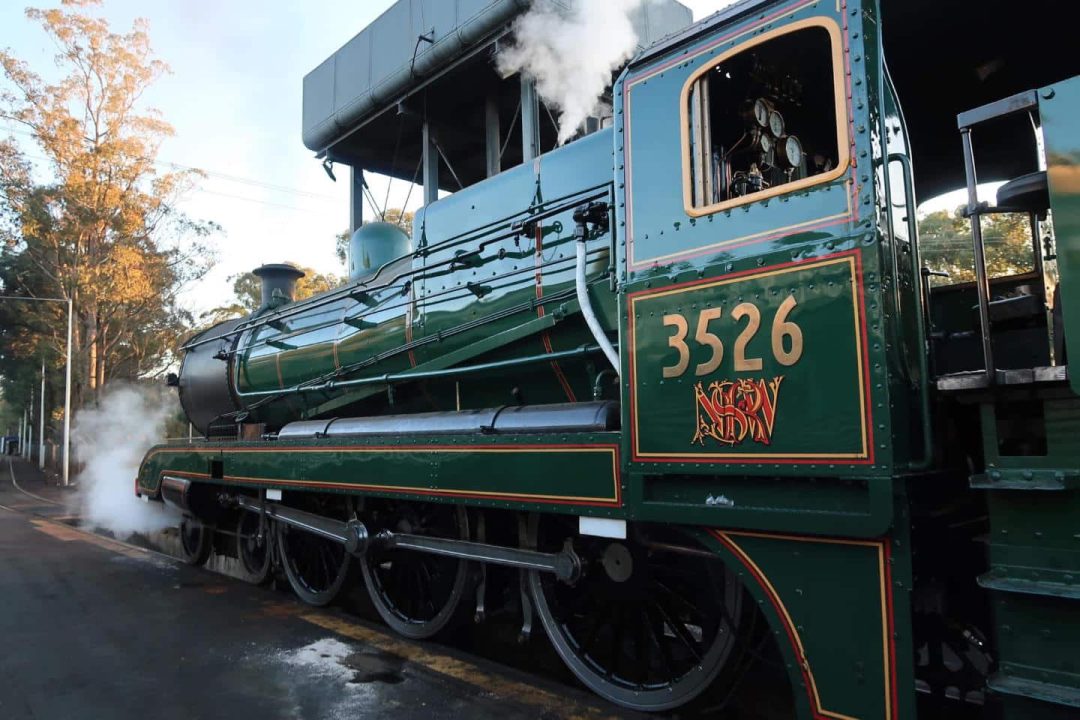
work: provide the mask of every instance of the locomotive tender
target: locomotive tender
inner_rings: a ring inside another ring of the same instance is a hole
[[[263,266],[263,307],[190,338],[177,382],[185,413],[207,439],[151,448],[136,478],[136,493],[182,508],[184,550],[197,563],[224,537],[256,581],[280,568],[303,601],[328,604],[357,566],[376,609],[391,627],[410,638],[426,638],[509,597],[526,637],[537,617],[562,660],[593,691],[625,707],[663,711],[718,693],[727,707],[763,672],[775,683],[759,714],[808,718],[902,718],[970,710],[1007,718],[1066,718],[1080,715],[1080,381],[1067,370],[1068,341],[1080,334],[1080,73],[1062,1],[745,0],[693,25],[678,2],[648,3],[635,15],[644,46],[613,83],[611,117],[592,119],[573,142],[554,148],[554,126],[528,77],[499,78],[491,62],[526,0],[402,1],[304,79],[304,140],[326,162],[351,166],[354,223],[348,284],[304,301],[292,301],[293,267]],[[975,282],[948,282],[921,261],[915,200],[967,187]],[[424,183],[411,237],[389,222],[360,222],[365,170]],[[981,218],[1020,212],[1032,226],[1030,265],[1017,275],[992,276]],[[987,181],[1008,181],[985,198]]]

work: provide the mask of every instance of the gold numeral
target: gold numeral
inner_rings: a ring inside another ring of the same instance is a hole
[[[688,367],[690,358],[690,351],[685,341],[688,331],[688,324],[686,318],[679,314],[671,314],[663,316],[663,325],[668,326],[673,326],[676,330],[674,335],[668,338],[668,345],[679,353],[679,360],[675,365],[663,368],[662,373],[664,378],[674,378],[679,377],[685,373]]]
[[[744,302],[734,308],[732,312],[732,318],[737,321],[748,316],[748,324],[739,335],[735,344],[734,367],[736,371],[757,371],[762,369],[763,363],[761,358],[747,358],[745,354],[747,346],[759,329],[761,320],[760,310],[752,303]]]
[[[722,308],[706,308],[701,311],[695,335],[695,339],[700,345],[712,348],[712,357],[706,362],[697,365],[694,373],[698,376],[703,376],[714,372],[720,365],[723,358],[724,348],[721,339],[716,335],[708,331],[708,325],[710,321],[720,318],[722,314]]]
[[[782,302],[772,320],[771,333],[772,354],[778,364],[789,367],[799,362],[804,351],[804,338],[801,328],[789,318],[798,303],[793,295],[789,295]],[[748,321],[736,338],[734,348],[734,371],[739,372],[761,371],[763,367],[763,360],[759,357],[747,357],[748,346],[761,327],[761,310],[751,302],[745,302],[736,306],[729,315],[737,325],[744,317]],[[710,322],[722,318],[722,308],[704,308],[698,315],[694,339],[698,346],[712,350],[709,359],[695,366],[695,376],[702,376],[712,374],[720,367],[725,355],[724,344],[719,335],[709,330]],[[690,364],[690,349],[686,341],[689,330],[689,322],[683,314],[673,313],[662,317],[663,326],[674,328],[674,334],[668,337],[668,346],[678,352],[678,360],[674,365],[662,367],[663,378],[678,378],[685,374]]]
[[[793,295],[789,295],[780,306],[773,320],[771,336],[773,354],[780,365],[789,366],[796,364],[803,354],[803,335],[800,327],[793,322],[787,320],[790,313],[796,306],[797,302]],[[790,338],[790,350],[785,350],[784,343],[784,336]]]

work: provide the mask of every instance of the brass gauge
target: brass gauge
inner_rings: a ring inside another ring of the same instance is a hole
[[[779,138],[784,135],[785,125],[782,115],[777,110],[772,110],[768,116],[768,126],[769,130],[775,138]]]

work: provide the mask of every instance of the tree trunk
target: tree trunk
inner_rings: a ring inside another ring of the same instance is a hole
[[[87,352],[87,371],[86,376],[88,389],[93,393],[97,390],[98,341],[97,318],[96,308],[91,307],[87,309],[85,324],[86,329],[85,344]]]
[[[97,380],[96,385],[99,390],[103,388],[105,384],[105,375],[107,338],[108,326],[103,326],[99,331],[97,342],[99,347],[96,353],[97,371]]]

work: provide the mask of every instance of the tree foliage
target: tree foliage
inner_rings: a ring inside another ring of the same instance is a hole
[[[949,273],[949,278],[932,278],[933,285],[952,284],[975,280],[974,259],[970,221],[963,216],[963,208],[959,207],[951,213],[943,210],[931,213],[919,219],[919,248],[923,265],[932,270]],[[1001,214],[982,217],[982,227],[988,274],[992,278],[1031,272],[1034,268],[1034,253],[1030,222],[1025,214]]]
[[[175,202],[197,179],[193,172],[160,172],[155,161],[161,143],[173,130],[157,111],[142,107],[141,96],[168,68],[152,54],[145,21],[137,21],[129,32],[117,33],[89,10],[98,0],[64,0],[61,9],[27,9],[27,18],[40,25],[58,49],[54,69],[38,71],[8,51],[0,51],[0,117],[15,125],[15,134],[0,140],[0,292],[9,295],[71,299],[74,309],[74,402],[92,400],[101,386],[112,378],[144,378],[164,371],[177,340],[191,320],[175,301],[179,290],[205,272],[211,257],[203,241],[218,228],[212,223],[193,221],[176,210]],[[62,366],[66,329],[66,307],[62,304],[0,302],[0,374],[9,399],[26,395],[26,382],[42,359],[54,366]]]

